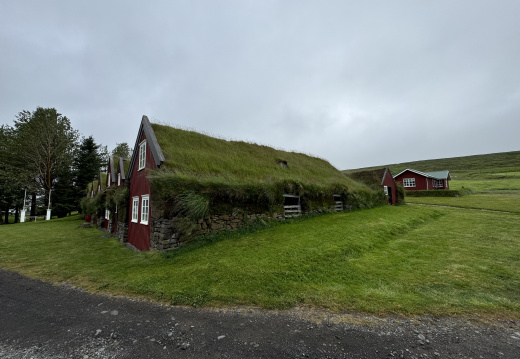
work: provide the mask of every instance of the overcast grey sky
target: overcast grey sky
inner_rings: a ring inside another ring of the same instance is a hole
[[[73,127],[112,150],[117,142],[134,144],[142,115],[146,115],[153,121],[167,123],[225,138],[249,141],[325,158],[340,170],[418,160],[520,150],[520,0],[450,1],[245,0],[127,1],[16,0],[0,2],[0,124],[12,124],[17,113],[25,109],[33,111],[38,107],[53,107],[71,119]]]

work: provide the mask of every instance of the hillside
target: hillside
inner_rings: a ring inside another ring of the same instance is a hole
[[[448,169],[454,178],[463,179],[489,179],[516,178],[520,179],[520,151],[507,152],[467,156],[409,162],[357,169],[344,170],[343,173],[348,174],[362,170],[375,169],[388,166],[394,175],[407,168],[411,168],[426,172],[430,172]]]

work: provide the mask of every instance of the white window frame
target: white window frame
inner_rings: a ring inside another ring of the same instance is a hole
[[[146,140],[145,140],[141,142],[139,146],[138,161],[138,170],[141,170],[145,168],[146,164]]]
[[[107,207],[105,210],[105,219],[109,220],[110,218],[110,211]]]
[[[144,225],[147,225],[149,221],[149,206],[150,202],[149,199],[149,195],[142,195],[141,198],[141,219],[140,223]]]
[[[119,172],[118,174],[117,185],[120,186],[121,184],[121,173]]]
[[[384,194],[388,196],[388,186],[384,186],[383,189],[384,187]]]
[[[444,188],[444,181],[441,179],[436,179],[435,182],[436,180],[435,187],[438,188]]]
[[[416,187],[416,185],[415,178],[403,178],[403,187]]]
[[[132,215],[131,222],[137,223],[138,222],[139,214],[139,198],[138,196],[132,198]]]

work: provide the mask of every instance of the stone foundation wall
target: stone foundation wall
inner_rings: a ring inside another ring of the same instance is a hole
[[[267,220],[285,220],[284,213],[275,213],[273,214],[251,214],[247,215],[239,214],[233,215],[229,214],[213,215],[200,219],[192,224],[193,229],[188,233],[184,233],[182,229],[176,228],[176,219],[153,218],[151,224],[151,230],[150,247],[155,250],[162,251],[178,248],[180,246],[190,238],[201,235],[236,229],[260,219]],[[334,207],[310,211],[303,211],[302,215],[336,212],[336,207]],[[117,232],[124,224],[120,223]]]
[[[188,239],[192,237],[216,232],[233,230],[252,222],[257,219],[271,220],[276,219],[284,219],[284,215],[280,213],[276,213],[272,215],[264,214],[257,214],[245,215],[241,214],[233,215],[224,214],[220,215],[213,215],[200,219],[193,224],[194,229],[189,233],[183,233],[182,230],[176,228],[175,219],[164,219],[166,218],[153,219],[151,225],[151,233],[150,244],[151,248],[161,251],[177,248]]]
[[[128,240],[128,223],[118,221],[115,235],[119,241],[119,242],[124,243],[126,243]]]

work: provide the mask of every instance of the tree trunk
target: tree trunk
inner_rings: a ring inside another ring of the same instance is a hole
[[[5,210],[5,219],[4,224],[9,224],[9,209],[7,205],[7,208]]]
[[[17,206],[16,205],[15,212],[15,216],[14,223],[19,223],[20,215],[19,207]]]
[[[31,200],[31,217],[35,217],[36,215],[36,192],[33,192]]]

